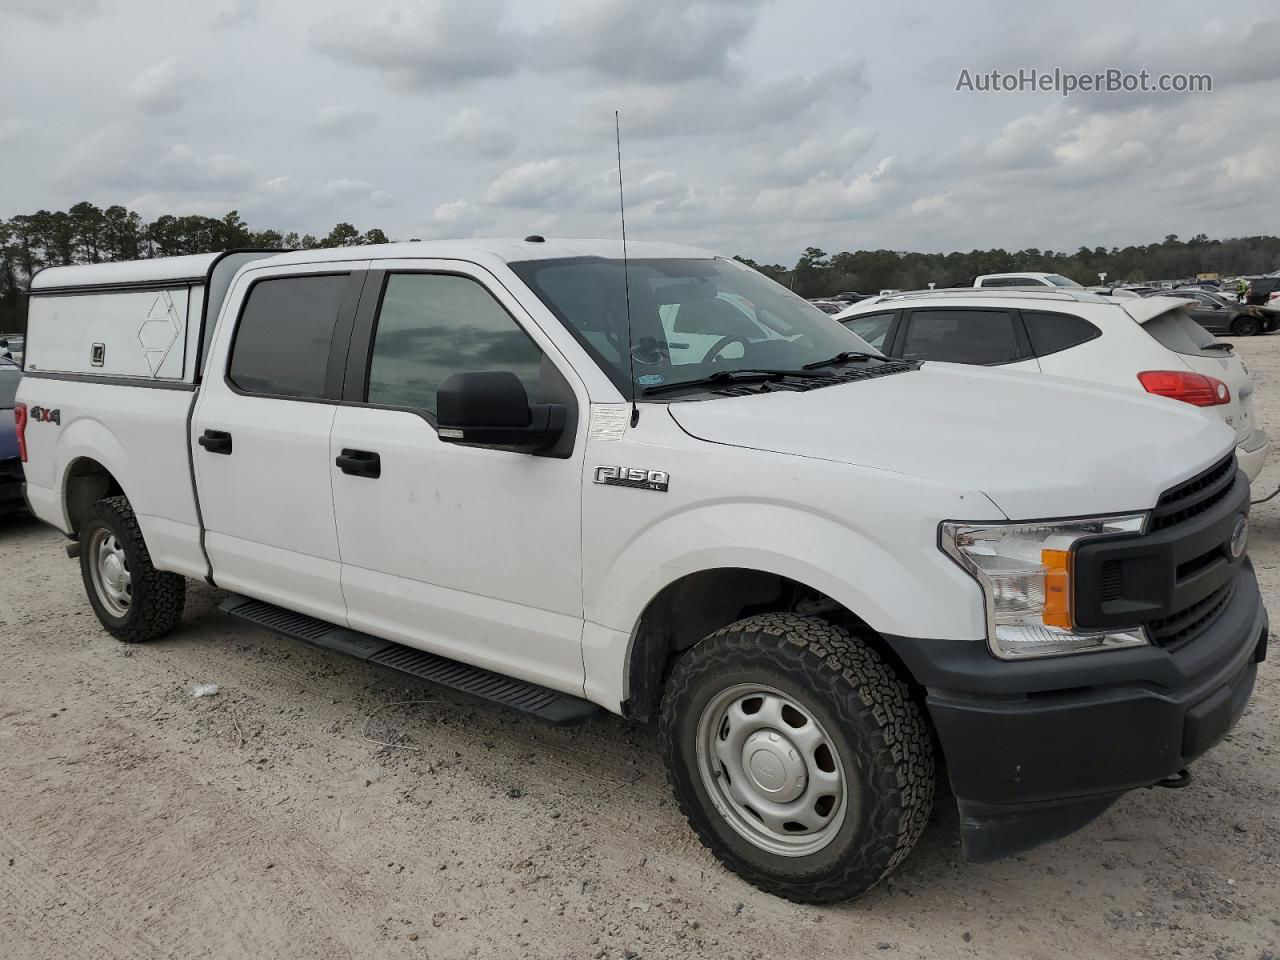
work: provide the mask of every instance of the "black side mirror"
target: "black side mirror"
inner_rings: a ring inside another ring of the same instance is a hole
[[[525,387],[514,373],[506,370],[454,374],[437,391],[437,413],[438,435],[442,441],[485,447],[531,451],[543,450],[554,446],[566,427],[568,410],[561,404],[530,404]]]

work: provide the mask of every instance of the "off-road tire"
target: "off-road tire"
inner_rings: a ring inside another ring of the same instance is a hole
[[[894,869],[914,847],[928,822],[935,791],[933,740],[926,717],[905,683],[876,651],[840,627],[817,618],[785,613],[752,616],[719,630],[684,654],[676,665],[665,689],[659,733],[670,783],[680,808],[702,842],[725,866],[760,889],[796,902],[817,904],[844,901],[864,893]],[[856,779],[861,791],[860,809],[846,814],[846,821],[828,845],[807,856],[784,856],[764,850],[735,831],[713,804],[698,769],[696,741],[700,712],[719,692],[737,683],[766,684],[796,698],[820,721],[836,744],[847,778]]]
[[[85,590],[96,615],[106,630],[122,642],[136,643],[155,639],[169,632],[180,622],[184,608],[186,580],[181,575],[155,570],[134,512],[126,496],[113,496],[98,501],[89,507],[79,532],[82,547],[79,559]],[[132,581],[132,599],[123,617],[114,616],[102,603],[95,588],[90,565],[94,562],[87,547],[95,530],[103,527],[114,534],[124,551]]]
[[[1262,333],[1262,323],[1256,317],[1244,315],[1238,317],[1232,322],[1231,329],[1232,334],[1238,336],[1254,336]]]

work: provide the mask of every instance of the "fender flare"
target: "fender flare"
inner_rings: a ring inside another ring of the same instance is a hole
[[[602,575],[589,587],[586,620],[631,634],[651,601],[669,585],[690,574],[719,569],[745,569],[786,577],[827,595],[882,633],[913,635],[921,622],[937,627],[927,635],[975,640],[986,635],[977,585],[936,548],[936,531],[904,531],[896,550],[831,514],[778,501],[722,501],[670,514],[639,532],[630,542],[620,545]],[[971,623],[956,615],[954,589],[972,601]],[[935,563],[921,564],[920,546],[937,555]],[[921,545],[912,534],[930,538]]]
[[[73,531],[68,509],[68,487],[72,466],[82,460],[89,460],[97,463],[110,474],[125,493],[136,488],[136,473],[133,462],[114,433],[101,421],[90,418],[78,418],[64,429],[58,439],[54,452],[55,471],[62,521],[60,528],[66,535],[72,535]]]

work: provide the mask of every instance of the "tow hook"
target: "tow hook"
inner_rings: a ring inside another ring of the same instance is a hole
[[[1192,775],[1189,769],[1184,768],[1178,772],[1158,781],[1151,786],[1172,789],[1180,789],[1189,786],[1192,781]]]

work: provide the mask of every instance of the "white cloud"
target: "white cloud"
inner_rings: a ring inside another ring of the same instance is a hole
[[[498,0],[392,0],[371,17],[362,9],[356,17],[348,9],[320,23],[312,33],[317,50],[349,65],[371,68],[387,73],[404,87],[429,89],[449,87],[482,78],[504,76],[515,70],[520,60],[521,37],[506,25],[504,4]]]
[[[567,162],[557,157],[527,162],[507,170],[494,180],[485,193],[486,203],[515,207],[531,207],[538,206],[568,189],[575,181],[578,175]]]
[[[58,171],[58,179],[83,195],[104,189],[158,193],[189,193],[244,190],[254,181],[254,166],[248,161],[230,152],[199,149],[187,143],[167,143],[121,124],[114,124],[95,131],[71,149]]]
[[[466,154],[498,159],[508,156],[515,150],[518,139],[510,124],[474,108],[467,107],[454,114],[445,125],[440,138],[442,143],[448,147]]]
[[[919,215],[929,213],[935,213],[945,208],[950,197],[951,193],[944,193],[919,198],[912,202],[910,206],[911,213]]]
[[[378,113],[371,109],[347,105],[330,105],[317,110],[309,128],[316,134],[327,137],[344,138],[368,132],[378,125]]]
[[[0,0],[0,14],[9,13],[49,23],[80,19],[100,12],[100,0]]]
[[[170,56],[138,73],[129,83],[128,92],[138,107],[146,112],[158,114],[171,113],[181,108],[184,102],[189,79],[180,76],[177,57]]]
[[[605,77],[649,84],[676,84],[693,78],[726,74],[734,65],[736,52],[756,22],[762,0],[648,0],[641,4],[630,0],[578,0],[532,38],[538,64],[554,69],[582,69]]]
[[[0,145],[6,145],[12,143],[16,144],[34,128],[33,124],[21,116],[11,116],[0,119]]]
[[[1280,169],[1276,161],[1274,150],[1260,145],[1249,148],[1227,157],[1223,160],[1221,169],[1225,180],[1266,185],[1266,189],[1273,189],[1276,176]]]
[[[362,200],[374,206],[386,207],[394,199],[391,193],[379,188],[370,181],[359,179],[339,178],[326,181],[320,190],[325,197],[341,200]]]
[[[255,22],[258,18],[259,12],[259,0],[234,0],[215,13],[209,22],[211,26],[217,28],[227,28]]]

